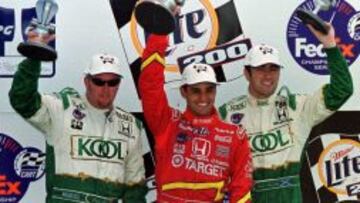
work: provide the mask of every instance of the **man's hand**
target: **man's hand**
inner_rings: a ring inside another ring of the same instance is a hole
[[[315,29],[310,25],[308,24],[306,25],[309,29],[319,41],[323,44],[324,48],[328,48],[335,47],[336,45],[335,36],[335,32],[334,28],[330,23],[326,22],[326,24],[329,29],[328,34],[326,34],[326,35],[320,32]]]
[[[55,34],[43,34],[41,35],[37,33],[34,29],[35,28],[30,28],[27,33],[27,37],[29,42],[33,42],[47,44],[55,39]]]

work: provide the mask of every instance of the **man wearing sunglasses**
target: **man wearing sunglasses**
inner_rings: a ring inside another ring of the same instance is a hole
[[[144,131],[141,122],[129,113],[113,104],[120,85],[121,79],[119,60],[114,56],[107,54],[97,54],[92,59],[90,64],[85,70],[84,82],[86,90],[85,95],[78,93],[74,88],[66,88],[56,94],[40,94],[37,89],[41,66],[40,61],[28,58],[21,62],[15,75],[9,95],[12,107],[32,125],[44,133],[46,141],[46,176],[47,192],[46,203],[94,202],[113,203],[121,199],[125,202],[144,202],[147,189],[144,183],[145,175],[144,164],[142,156],[142,145],[141,137]],[[35,40],[36,34],[30,32],[28,41]],[[50,40],[43,38],[44,43]]]
[[[215,73],[211,66],[204,64],[191,64],[183,69],[180,91],[187,104],[186,112],[182,112],[169,106],[164,89],[164,73],[165,63],[164,59],[168,41],[167,36],[155,35],[150,35],[143,56],[142,70],[139,81],[139,85],[144,114],[148,125],[155,138],[155,148],[156,160],[155,175],[157,187],[157,202],[174,202],[178,203],[193,202],[222,202],[225,193],[229,191],[229,198],[231,203],[235,202],[250,203],[251,173],[251,163],[250,154],[246,132],[235,125],[225,123],[220,120],[214,107],[217,84]]]

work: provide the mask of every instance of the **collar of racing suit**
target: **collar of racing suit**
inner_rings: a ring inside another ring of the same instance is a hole
[[[291,93],[287,86],[283,85],[279,90],[275,91],[276,93],[273,94],[269,97],[265,99],[258,99],[251,95],[249,91],[248,92],[248,102],[249,102],[251,106],[256,106],[260,107],[262,106],[266,106],[270,104],[274,104],[276,101],[280,101],[284,99],[286,100],[289,106],[292,110],[295,110],[296,108],[296,102],[295,95]]]
[[[258,99],[256,98],[248,92],[248,101],[251,106],[257,106],[261,107],[262,106],[266,106],[270,104],[273,104],[275,101],[277,97],[277,94],[273,93],[270,97],[263,99]]]
[[[187,108],[183,114],[183,116],[186,120],[191,121],[191,124],[196,125],[206,125],[211,124],[218,120],[219,120],[218,114],[215,108],[216,107],[213,107],[212,114],[208,116],[198,116],[194,115],[192,111],[188,108]]]
[[[89,110],[90,108],[90,111],[97,114],[98,115],[105,115],[105,117],[108,117],[113,115],[115,111],[114,112],[114,108],[110,109],[101,109],[97,108],[90,104],[91,103],[87,100],[86,96],[81,96],[82,98],[82,102],[83,100],[85,105]]]

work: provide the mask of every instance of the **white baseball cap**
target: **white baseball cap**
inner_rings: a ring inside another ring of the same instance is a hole
[[[121,77],[119,60],[118,58],[112,55],[104,53],[100,53],[93,56],[91,62],[87,68],[84,71],[85,74],[95,75],[103,73],[112,73],[120,76]]]
[[[182,81],[181,86],[186,85],[191,85],[203,82],[207,82],[215,84],[219,84],[216,79],[216,77],[215,73],[213,69],[210,65],[197,63],[192,63],[185,67],[182,74]]]
[[[277,49],[269,45],[263,44],[259,44],[261,45],[256,45],[252,47],[246,55],[245,57],[244,64],[246,66],[256,67],[269,63],[271,63],[279,66],[282,67],[282,65],[279,58],[279,53]]]

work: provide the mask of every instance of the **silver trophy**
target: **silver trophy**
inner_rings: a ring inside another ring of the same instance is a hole
[[[323,34],[327,34],[329,30],[329,28],[323,20],[317,15],[320,10],[328,11],[330,8],[336,5],[336,0],[312,0],[315,2],[313,2],[315,6],[314,10],[311,11],[300,8],[296,10],[296,15],[301,19],[304,24],[308,24],[312,25],[315,29],[323,33]]]
[[[26,57],[43,61],[54,61],[57,57],[57,52],[50,46],[42,42],[41,39],[44,35],[53,34],[55,33],[55,26],[49,22],[55,17],[58,10],[58,4],[53,0],[38,0],[36,3],[36,11],[37,19],[33,18],[29,26],[29,28],[34,30],[39,36],[39,40],[35,42],[31,42],[29,41],[20,43],[17,49],[22,55]]]
[[[184,4],[185,0],[141,0],[137,5],[135,9],[135,16],[138,23],[143,27],[146,32],[158,34],[168,34],[172,32],[175,28],[175,16],[179,11],[181,6]]]

